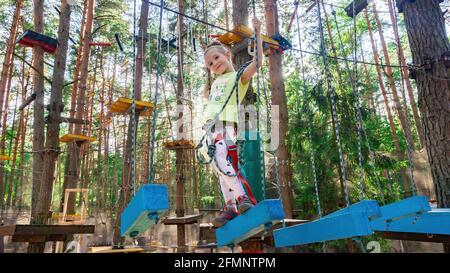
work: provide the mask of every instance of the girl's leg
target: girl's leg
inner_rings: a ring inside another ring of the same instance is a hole
[[[249,199],[243,187],[242,183],[237,175],[236,177],[237,162],[235,162],[235,167],[228,159],[229,152],[228,151],[228,147],[232,147],[236,148],[235,142],[236,140],[236,132],[234,126],[226,126],[223,131],[226,139],[221,139],[219,135],[215,138],[217,142],[216,143],[216,159],[218,167],[226,174],[221,173],[218,169],[221,179],[221,185],[224,184],[223,188],[229,189],[231,194],[233,195],[233,202],[238,201],[238,209],[239,213],[242,213],[254,205]],[[235,154],[235,160],[237,160],[237,154]],[[217,168],[217,166],[213,165]]]

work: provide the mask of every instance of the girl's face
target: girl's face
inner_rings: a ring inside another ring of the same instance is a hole
[[[206,52],[205,57],[205,63],[207,68],[213,73],[220,75],[224,73],[233,71],[233,67],[230,62],[229,59],[230,58],[229,54],[225,53],[225,54],[218,48],[211,48]]]

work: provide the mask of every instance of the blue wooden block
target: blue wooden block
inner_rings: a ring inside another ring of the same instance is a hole
[[[281,200],[279,199],[267,199],[262,201],[243,214],[238,216],[223,226],[217,229],[216,232],[217,245],[220,246],[235,245],[262,231],[276,222],[278,222],[284,219],[284,212]]]
[[[345,214],[350,214],[356,212],[365,212],[369,217],[369,219],[378,218],[376,217],[381,217],[382,213],[379,206],[377,201],[371,200],[363,200],[363,201],[350,205],[351,206],[345,208],[329,214],[323,217],[324,218],[329,218]]]
[[[414,233],[437,234],[446,235],[450,235],[450,209],[433,209],[433,210],[417,214],[417,215],[407,217],[393,221],[388,221],[378,220],[372,221],[371,225],[374,230],[379,231],[401,232]]]
[[[128,205],[121,214],[121,236],[129,236],[133,237],[147,230],[152,225],[156,223],[159,219],[160,214],[161,214],[168,210],[169,206],[167,185],[161,184],[144,184],[133,197]]]
[[[367,212],[361,211],[354,211],[335,215],[336,216],[321,218],[312,222],[275,230],[273,231],[275,244],[276,247],[283,247],[313,243],[325,241],[335,240],[360,236],[365,236],[373,234]]]
[[[395,220],[407,217],[414,215],[418,213],[426,212],[431,210],[428,200],[426,196],[415,196],[397,202],[380,207],[381,211],[381,217],[376,219],[378,221],[395,221]]]

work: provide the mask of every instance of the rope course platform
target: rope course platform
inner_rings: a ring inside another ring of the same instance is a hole
[[[60,141],[63,142],[69,142],[73,141],[78,142],[84,142],[86,141],[91,142],[96,141],[96,138],[83,135],[73,134],[67,134],[60,137]]]
[[[7,155],[6,155],[0,155],[0,161],[8,161],[13,159],[9,156]]]
[[[93,234],[95,229],[95,225],[4,225],[0,227],[0,236],[12,236],[12,242],[36,242],[59,241],[65,241],[69,235],[78,234]]]
[[[128,98],[120,97],[118,100],[113,103],[110,107],[110,112],[113,113],[120,113],[122,114],[131,113],[132,106],[133,100]],[[139,100],[135,100],[136,112],[139,112],[141,116],[150,116],[154,109],[154,104],[150,102],[147,102]]]
[[[31,30],[26,30],[22,35],[18,37],[17,42],[18,43],[26,47],[31,47],[38,46],[42,47],[44,51],[48,53],[53,54],[56,52],[57,44],[57,40],[48,36],[35,32]]]
[[[163,143],[164,148],[169,150],[186,149],[194,149],[195,147],[195,145],[193,141],[192,140],[188,140],[180,139],[182,140],[178,140],[166,142]]]

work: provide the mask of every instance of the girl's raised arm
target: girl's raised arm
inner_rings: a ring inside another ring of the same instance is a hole
[[[253,60],[246,68],[243,73],[241,77],[241,80],[242,84],[247,84],[256,72],[258,66],[258,70],[260,68],[262,64],[263,54],[263,49],[261,35],[261,23],[257,18],[253,18],[252,20],[253,26],[255,30],[255,35],[257,43],[257,54],[259,55],[254,54]],[[256,65],[256,56],[258,56],[258,65]]]

